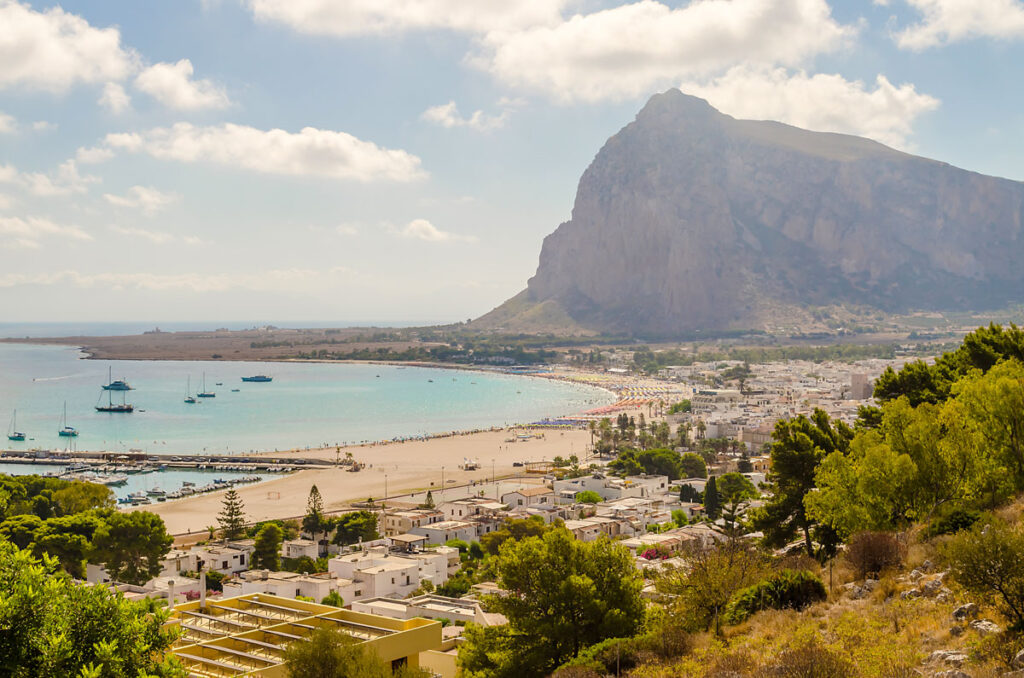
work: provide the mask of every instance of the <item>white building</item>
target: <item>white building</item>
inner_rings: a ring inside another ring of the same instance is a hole
[[[524,488],[503,494],[500,501],[511,508],[537,506],[552,506],[554,503],[554,490],[545,486]]]
[[[439,522],[412,528],[409,533],[427,537],[428,543],[437,544],[444,544],[451,540],[456,539],[468,542],[476,540],[478,536],[478,529],[476,524],[467,521],[447,520]]]
[[[319,544],[315,541],[304,539],[293,539],[282,542],[281,552],[283,557],[293,559],[305,556],[315,560],[319,557]]]

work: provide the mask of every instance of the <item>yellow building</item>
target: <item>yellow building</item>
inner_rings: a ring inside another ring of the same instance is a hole
[[[397,667],[401,665],[422,666],[445,678],[454,676],[454,655],[442,652],[441,622],[419,618],[400,620],[266,594],[250,594],[221,600],[208,599],[204,610],[198,600],[175,607],[168,624],[180,627],[182,635],[172,651],[193,677],[218,677],[257,676],[261,678],[283,678],[287,673],[283,658],[285,648],[291,643],[300,641],[319,627],[333,628],[350,635],[376,652],[379,657]]]

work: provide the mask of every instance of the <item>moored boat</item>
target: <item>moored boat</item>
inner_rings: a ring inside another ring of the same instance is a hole
[[[76,437],[80,434],[77,429],[67,424],[66,409],[66,402],[65,402],[62,416],[60,424],[61,427],[57,430],[60,437]]]
[[[14,410],[7,435],[8,439],[12,441],[26,441],[26,433],[17,431],[16,418],[16,410]]]

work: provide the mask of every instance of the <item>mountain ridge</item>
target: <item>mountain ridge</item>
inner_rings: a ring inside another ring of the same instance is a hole
[[[813,132],[772,121],[738,120],[717,111],[704,100],[673,90],[653,96],[632,121],[609,139],[581,177],[571,217],[545,238],[536,272],[523,292],[474,322],[476,328],[539,332],[538,319],[559,320],[566,330],[670,334],[698,330],[761,329],[784,312],[831,304],[853,304],[886,311],[985,309],[1021,300],[1024,270],[1016,265],[1024,232],[1024,183],[980,174],[890,148],[872,140],[844,134]]]

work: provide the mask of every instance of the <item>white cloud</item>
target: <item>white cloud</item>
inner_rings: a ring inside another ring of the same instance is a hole
[[[158,63],[143,70],[135,79],[135,86],[140,90],[150,95],[168,107],[180,110],[191,111],[205,109],[218,109],[227,107],[230,102],[225,92],[209,80],[192,80],[193,66],[189,59],[182,59],[175,63]]]
[[[130,109],[132,101],[122,85],[114,82],[109,82],[104,85],[103,90],[98,101],[99,104],[114,114],[120,114]]]
[[[49,173],[34,172],[22,173],[10,165],[0,166],[0,183],[11,183],[20,186],[35,196],[48,197],[86,193],[89,185],[101,181],[98,177],[80,174],[75,160],[67,160],[54,171]]]
[[[556,23],[568,0],[286,0],[247,0],[247,4],[257,19],[281,23],[303,33],[343,36],[367,34],[383,34],[414,30],[445,29],[475,33],[497,30],[509,31],[535,25]]]
[[[127,195],[121,196],[110,194],[104,194],[104,199],[111,204],[122,207],[137,208],[147,215],[153,215],[181,198],[177,194],[162,192],[154,188],[137,185],[130,188]]]
[[[822,74],[809,75],[803,71],[792,73],[783,68],[767,69],[737,67],[705,84],[687,83],[680,86],[683,91],[706,99],[719,110],[739,118],[776,120],[812,130],[848,133],[864,136],[898,147],[903,146],[917,117],[938,107],[939,101],[933,97],[920,93],[910,84],[895,86],[882,75],[877,76],[873,90],[860,80],[849,81],[838,75]]]
[[[407,224],[399,233],[402,237],[432,242],[454,241],[458,240],[471,242],[477,240],[473,237],[460,235],[445,231],[439,229],[426,219],[415,219]]]
[[[0,134],[10,134],[15,132],[17,128],[17,124],[15,118],[7,113],[0,112]]]
[[[1007,39],[1024,37],[1024,4],[1019,0],[907,0],[908,4],[915,8],[923,15],[922,21],[899,32],[896,37],[900,48],[918,50],[977,37],[988,37]]]
[[[172,274],[111,272],[94,274],[70,270],[26,274],[14,273],[0,274],[0,288],[10,288],[31,285],[53,286],[66,285],[81,288],[101,287],[108,290],[133,290],[208,293],[240,289],[254,291],[294,291],[307,292],[323,284],[325,278],[346,277],[352,273],[340,266],[324,271],[305,269],[273,269],[252,273],[226,273],[197,275],[193,273]]]
[[[67,13],[58,6],[39,13],[22,3],[0,0],[0,81],[0,88],[16,86],[60,93],[79,83],[93,83],[120,80],[127,76],[134,67],[135,56],[121,46],[119,31],[115,28],[97,29],[79,16]]]
[[[704,77],[745,62],[797,67],[818,54],[840,48],[852,38],[856,29],[836,23],[825,0],[699,0],[677,10],[654,0],[642,1],[584,15],[577,15],[557,25],[536,26],[519,31],[494,31],[482,39],[483,51],[471,60],[507,84],[542,91],[561,101],[621,99],[642,95],[679,80]]]
[[[383,180],[405,182],[426,177],[419,158],[402,150],[387,149],[345,133],[308,127],[295,134],[279,129],[263,130],[231,123],[218,126],[199,127],[188,123],[178,123],[169,128],[155,128],[143,133],[108,134],[103,143],[111,149],[146,153],[156,158],[190,163],[205,162],[273,174],[329,177],[336,179],[362,181]]]
[[[76,160],[81,163],[86,164],[93,164],[102,162],[112,158],[115,154],[113,150],[107,147],[83,147],[76,150]]]
[[[37,217],[0,217],[0,249],[12,249],[39,248],[41,240],[47,237],[52,237],[82,241],[91,240],[92,236],[76,226],[59,225],[48,219]]]
[[[477,110],[467,118],[460,116],[455,101],[449,101],[448,103],[428,108],[420,117],[425,120],[439,125],[446,128],[465,127],[481,131],[485,131],[502,127],[507,119],[508,111],[503,111],[498,115],[487,115],[481,110]]]

